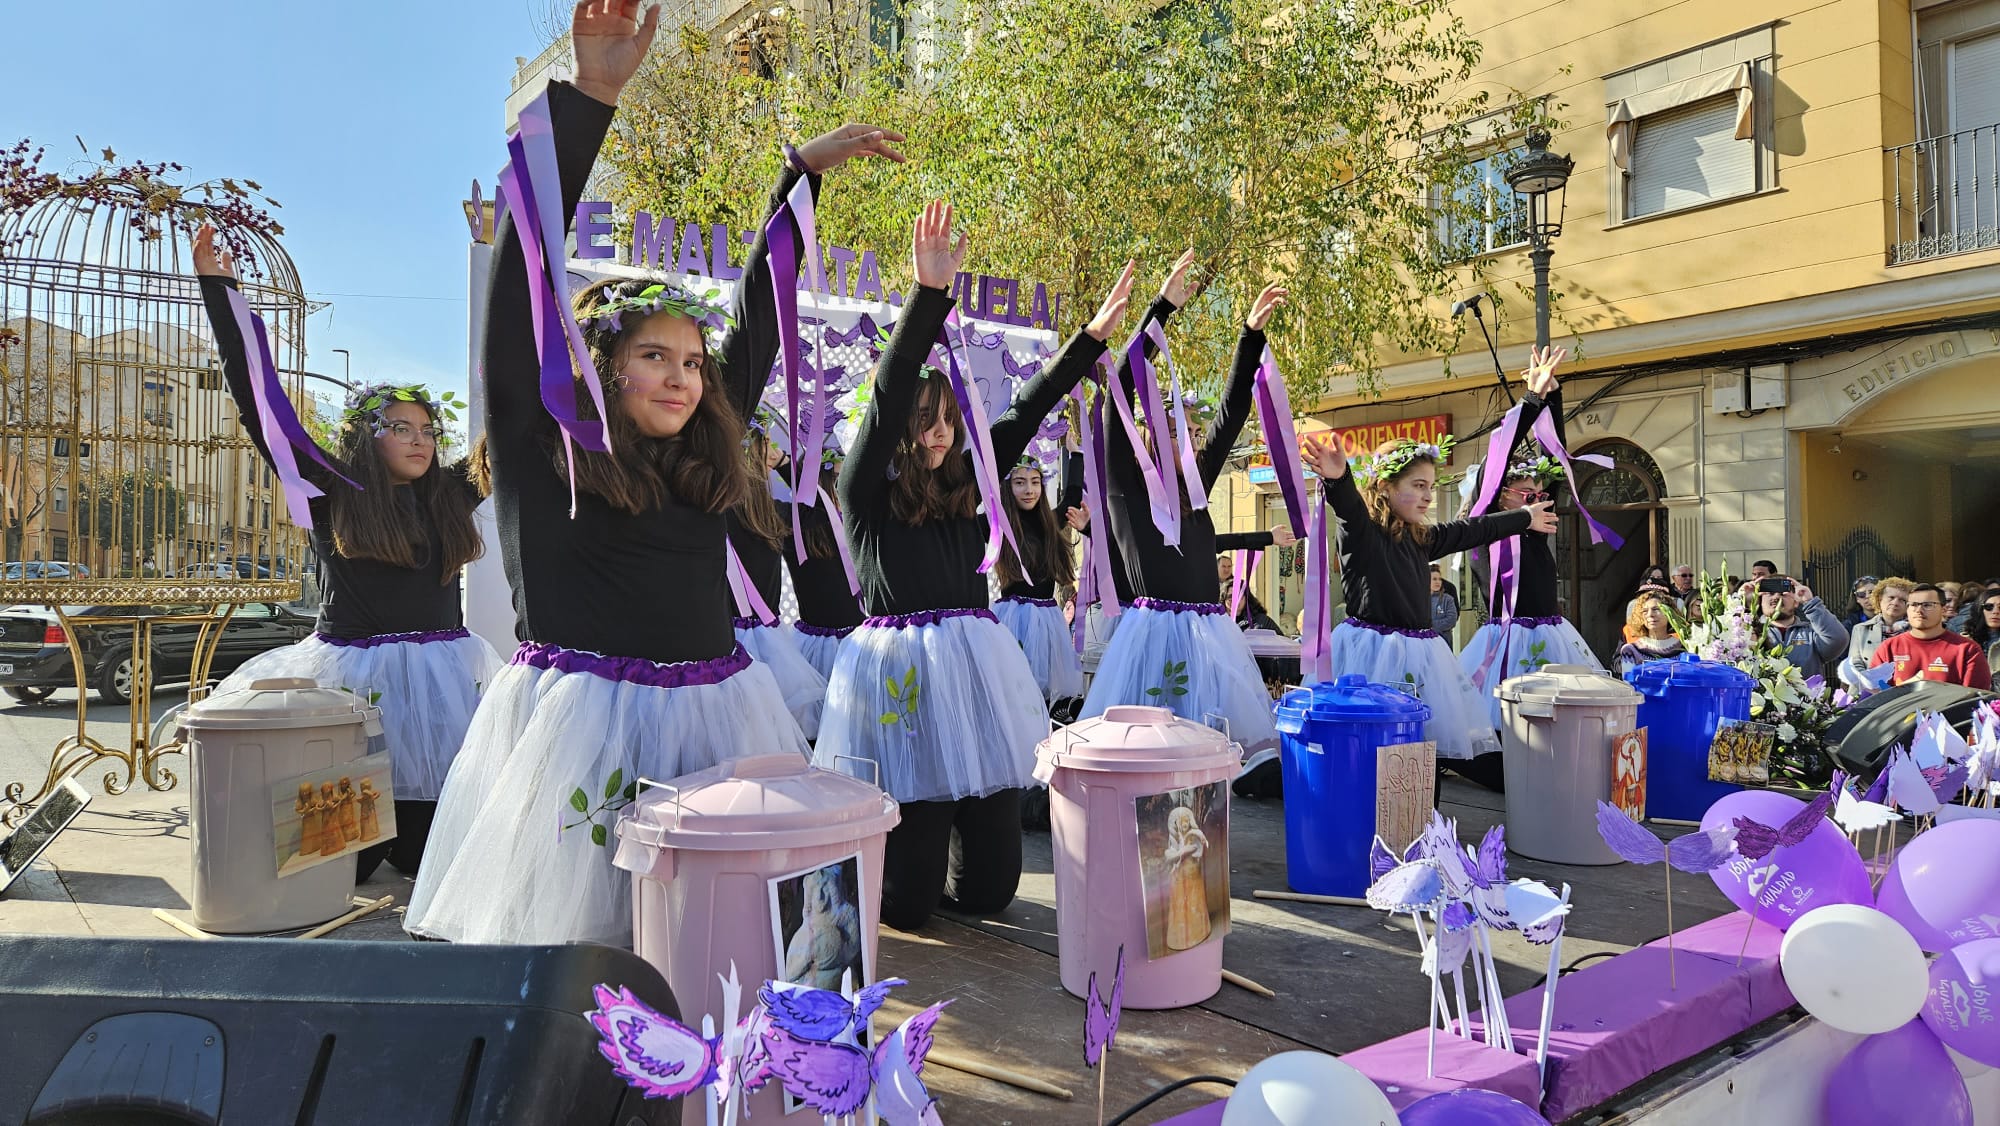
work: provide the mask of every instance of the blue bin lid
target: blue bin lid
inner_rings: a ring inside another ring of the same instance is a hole
[[[1299,720],[1352,723],[1359,722],[1382,723],[1425,723],[1432,717],[1431,709],[1419,699],[1395,688],[1370,682],[1361,674],[1345,674],[1334,680],[1288,691],[1274,708],[1279,715]]]
[[[1662,696],[1672,689],[1688,688],[1713,690],[1751,688],[1757,684],[1753,676],[1728,664],[1702,659],[1688,653],[1674,659],[1648,662],[1629,672],[1626,679],[1647,696]]]

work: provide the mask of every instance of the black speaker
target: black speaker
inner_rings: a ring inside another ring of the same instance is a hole
[[[527,947],[282,939],[173,940],[0,936],[0,1123],[34,1126],[525,1126],[678,1126],[682,1107],[644,1099],[615,1075],[595,1047],[598,1035],[583,1014],[594,1008],[593,984],[625,985],[660,1011],[679,1016],[670,989],[654,967],[626,951],[594,945]]]
[[[1963,732],[1969,727],[1972,715],[1981,704],[2000,697],[2000,693],[1940,682],[1919,680],[1872,695],[1842,712],[1828,728],[1824,741],[1836,766],[1868,782],[1883,768],[1891,748],[1912,738],[1918,711],[1942,713],[1953,726]]]

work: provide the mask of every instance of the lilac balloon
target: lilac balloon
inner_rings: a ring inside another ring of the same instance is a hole
[[[1942,954],[1963,943],[2000,937],[2000,820],[1966,819],[1940,824],[1918,835],[1899,852],[1878,893],[1878,908],[1905,926],[1925,950]]]
[[[1822,1122],[1829,1126],[1881,1126],[1885,1123],[1921,1123],[1925,1126],[1974,1126],[1973,1104],[1964,1080],[1937,1037],[1919,1020],[1914,1020],[1893,1031],[1867,1037],[1832,1071],[1822,1101]]]
[[[1821,820],[1799,844],[1779,846],[1768,857],[1753,861],[1740,855],[1709,873],[1720,891],[1738,907],[1782,931],[1813,908],[1838,903],[1872,904],[1873,896],[1869,876],[1855,848],[1832,821]],[[1805,802],[1772,791],[1748,790],[1727,795],[1710,806],[1700,825],[1705,831],[1731,825],[1738,816],[1767,825],[1783,825],[1805,808]]]
[[[1930,967],[1930,992],[1920,1016],[1922,1021],[1943,1043],[1978,1063],[2000,1067],[2000,939],[1987,939],[1964,944],[1940,956]]]
[[[1430,1095],[1400,1112],[1399,1120],[1402,1126],[1548,1126],[1548,1120],[1533,1109],[1506,1095],[1481,1089],[1463,1088]]]

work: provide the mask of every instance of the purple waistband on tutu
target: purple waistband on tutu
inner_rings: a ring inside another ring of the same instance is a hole
[[[1565,618],[1560,615],[1551,616],[1520,616],[1504,619],[1494,619],[1491,624],[1502,624],[1520,626],[1526,628],[1535,628],[1558,625],[1564,622]]]
[[[1060,604],[1056,600],[1025,596],[1009,596],[1001,599],[1000,601],[1013,604],[1049,608],[1060,608]]]
[[[862,624],[867,627],[899,629],[914,626],[926,626],[938,624],[951,618],[972,616],[996,622],[997,618],[989,608],[958,608],[927,610],[906,614],[870,616]]]
[[[589,674],[603,679],[666,688],[718,684],[750,666],[751,658],[739,643],[728,657],[665,664],[641,658],[617,657],[564,648],[560,646],[523,642],[509,663],[565,672]]]
[[[1144,597],[1132,599],[1131,606],[1170,613],[1191,613],[1199,615],[1227,615],[1226,607],[1218,603],[1194,603]]]
[[[1396,635],[1418,639],[1431,639],[1441,637],[1436,631],[1428,628],[1417,629],[1394,627],[1366,621],[1349,616],[1343,623],[1383,635]]]
[[[459,640],[470,636],[469,630],[463,627],[453,629],[381,634],[358,638],[342,638],[320,633],[314,635],[321,641],[334,646],[360,648],[370,648],[382,645],[402,643],[422,643]]]
[[[766,623],[759,618],[752,616],[737,616],[732,618],[732,629],[737,630],[751,630],[761,628],[776,628],[774,624]]]
[[[800,634],[806,636],[829,638],[844,638],[853,631],[854,627],[826,627],[815,625],[801,620],[794,623],[794,629]]]

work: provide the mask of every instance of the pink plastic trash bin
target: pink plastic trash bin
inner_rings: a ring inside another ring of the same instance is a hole
[[[1121,945],[1125,953],[1124,1007],[1161,1010],[1195,1004],[1215,994],[1221,986],[1223,939],[1229,924],[1228,830],[1230,783],[1240,763],[1241,749],[1217,731],[1157,707],[1119,706],[1053,733],[1038,749],[1038,777],[1050,784],[1061,982],[1070,993],[1085,997],[1091,972],[1098,972],[1100,990],[1108,994]]]
[[[698,1029],[703,1015],[722,1016],[722,977],[734,966],[747,1012],[763,982],[780,977],[838,990],[843,970],[852,971],[854,989],[873,981],[886,833],[901,819],[896,801],[868,781],[810,766],[799,755],[779,754],[738,759],[661,784],[649,784],[618,821],[614,863],[634,874],[634,951],[665,975],[687,1024]],[[781,1093],[775,1083],[746,1102],[751,1116],[782,1120]],[[682,1121],[692,1124],[706,1121],[701,1103],[691,1100]]]

